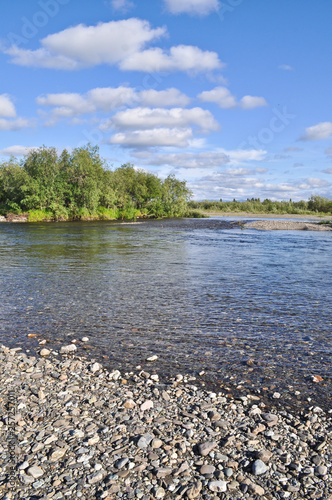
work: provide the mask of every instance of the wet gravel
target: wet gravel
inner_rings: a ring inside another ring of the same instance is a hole
[[[140,367],[129,373],[122,373],[116,369],[107,370],[98,362],[78,356],[75,342],[61,346],[60,352],[52,349],[43,341],[37,356],[29,356],[17,349],[0,348],[0,400],[2,409],[0,424],[0,494],[2,499],[49,499],[58,500],[67,498],[92,499],[207,499],[309,499],[332,500],[332,472],[331,413],[314,406],[293,413],[264,403],[259,395],[250,392],[236,398],[221,392],[213,392],[200,388],[195,377],[178,374],[168,381],[161,382],[156,372],[159,356],[147,357],[145,370]],[[273,393],[270,400],[278,400],[278,393]]]

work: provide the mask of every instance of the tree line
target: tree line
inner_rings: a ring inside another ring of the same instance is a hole
[[[71,153],[64,149],[60,154],[54,147],[43,147],[32,150],[22,161],[14,158],[0,164],[0,214],[15,213],[29,213],[29,220],[59,220],[96,218],[101,219],[133,219],[137,217],[176,217],[188,215],[188,205],[191,195],[185,181],[181,181],[170,175],[164,180],[153,174],[142,169],[136,169],[132,164],[125,164],[113,171],[100,156],[97,146],[88,145],[74,149]]]
[[[308,201],[301,200],[296,202],[291,200],[287,201],[273,201],[269,199],[265,199],[262,201],[258,198],[252,198],[245,201],[238,201],[234,199],[233,201],[209,201],[207,200],[198,202],[194,201],[189,201],[189,208],[197,210],[204,210],[212,212],[239,212],[275,214],[296,214],[300,215],[311,214],[332,214],[332,200],[324,197],[312,195]]]

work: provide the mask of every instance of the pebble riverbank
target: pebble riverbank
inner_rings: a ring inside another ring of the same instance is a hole
[[[260,220],[252,222],[248,222],[244,224],[244,228],[250,228],[262,230],[292,230],[321,231],[332,231],[332,224],[322,224],[318,222],[306,222],[283,220]]]
[[[249,394],[234,399],[219,393],[213,393],[195,386],[195,377],[178,375],[167,382],[160,382],[153,368],[159,362],[156,355],[148,359],[145,370],[122,374],[118,370],[108,371],[101,364],[76,356],[76,346],[71,344],[56,351],[43,347],[37,356],[29,356],[19,350],[0,346],[0,404],[1,408],[0,433],[0,498],[8,500],[61,499],[178,499],[310,499],[332,500],[332,471],[331,414],[315,407],[292,414],[281,410],[267,409],[258,396]]]

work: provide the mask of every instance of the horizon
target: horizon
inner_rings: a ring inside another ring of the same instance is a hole
[[[253,198],[296,201],[307,200],[313,195],[332,198],[332,120],[329,102],[331,85],[330,54],[332,46],[329,23],[332,7],[328,0],[323,0],[318,6],[298,0],[282,6],[275,0],[255,0],[254,7],[246,0],[160,0],[153,2],[129,0],[101,0],[93,3],[75,0],[39,0],[27,3],[19,0],[2,6],[0,56],[3,76],[0,94],[0,159],[5,162],[12,155],[19,156],[43,145],[69,150],[89,143],[99,146],[101,156],[115,168],[130,162],[165,179],[170,173],[187,182],[195,201],[244,200]]]

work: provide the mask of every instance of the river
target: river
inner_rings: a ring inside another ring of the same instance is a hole
[[[125,371],[134,370],[138,365],[163,377],[186,373],[196,376],[197,382],[215,389],[266,394],[280,393],[280,402],[291,404],[316,404],[328,408],[331,391],[332,320],[330,296],[332,288],[332,233],[303,231],[263,231],[241,228],[236,219],[212,218],[211,219],[146,221],[134,225],[114,222],[86,222],[18,224],[4,223],[0,225],[0,343],[33,351],[38,347],[38,341],[46,339],[50,347],[57,348],[77,339],[78,353],[103,362],[107,366]],[[158,361],[150,365],[144,360],[150,355],[158,355]],[[316,383],[312,381],[313,374],[324,379]],[[86,344],[79,341],[85,336],[90,339]]]

